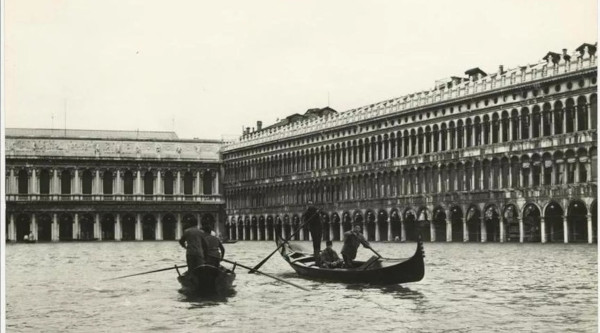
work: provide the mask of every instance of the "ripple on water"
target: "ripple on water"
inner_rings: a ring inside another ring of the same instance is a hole
[[[551,244],[424,244],[427,250],[425,279],[418,283],[382,287],[313,281],[300,278],[282,259],[275,256],[260,269],[309,288],[312,292],[305,292],[262,276],[250,274],[238,267],[234,295],[219,299],[190,299],[178,293],[179,286],[174,270],[116,280],[102,281],[109,278],[167,267],[185,262],[184,255],[177,242],[115,242],[110,243],[67,243],[27,245],[11,244],[6,247],[6,315],[8,331],[102,332],[107,331],[240,332],[295,332],[363,330],[373,332],[406,331],[431,332],[484,332],[528,331],[545,332],[569,331],[578,332],[595,331],[597,324],[597,248],[593,246],[555,246]],[[228,258],[250,265],[257,263],[274,249],[272,242],[240,242],[226,245]],[[374,243],[378,252],[387,257],[408,256],[414,251],[414,244]],[[371,254],[361,249],[358,255],[368,259]],[[336,242],[333,247],[339,251],[340,243]]]

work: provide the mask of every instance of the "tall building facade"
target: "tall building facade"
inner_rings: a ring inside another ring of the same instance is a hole
[[[8,128],[5,133],[6,171],[6,237],[8,241],[22,241],[30,232],[37,241],[101,240],[160,240],[179,239],[183,222],[214,222],[218,232],[224,228],[224,199],[220,192],[221,163],[219,155],[221,142],[205,140],[180,140],[174,132],[149,132],[19,129]]]
[[[489,75],[477,67],[466,71],[465,75],[438,81],[432,89],[338,113],[331,109],[312,109],[303,115],[295,114],[270,127],[246,130],[239,140],[226,144],[222,152],[225,171],[224,186],[227,213],[226,232],[234,239],[257,240],[273,239],[276,233],[289,237],[302,223],[302,214],[311,200],[323,211],[324,239],[339,240],[352,224],[360,224],[369,240],[392,240],[415,241],[419,234],[428,241],[523,242],[597,242],[597,58],[595,44],[582,44],[573,54],[549,52],[539,63],[505,70],[501,65],[497,72]],[[309,239],[307,229],[301,229],[295,238]]]

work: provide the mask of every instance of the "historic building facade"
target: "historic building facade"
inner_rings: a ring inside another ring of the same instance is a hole
[[[181,140],[172,132],[149,132],[19,129],[7,128],[6,133],[6,237],[8,241],[20,241],[31,232],[37,241],[100,240],[163,240],[178,239],[182,232],[182,222],[216,222],[217,231],[224,229],[224,199],[220,193],[221,163],[219,153],[221,142],[205,140]]]
[[[477,68],[467,71],[465,76],[438,81],[432,89],[338,113],[294,115],[281,124],[252,132],[247,130],[239,140],[225,145],[223,153],[227,221],[226,232],[234,239],[257,240],[273,239],[276,232],[288,237],[302,222],[302,214],[311,200],[323,211],[324,238],[336,240],[354,223],[361,224],[369,240],[399,240],[414,241],[420,233],[428,241],[525,242],[597,242],[597,66],[596,45],[582,44],[572,55],[550,52],[539,63],[505,70],[501,65],[497,73],[489,75]],[[296,238],[309,239],[308,231],[301,230]]]

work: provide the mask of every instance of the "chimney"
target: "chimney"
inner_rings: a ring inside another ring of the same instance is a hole
[[[569,62],[571,58],[571,56],[567,54],[567,49],[565,48],[561,51],[563,51],[563,55],[562,58],[567,62]]]
[[[262,127],[262,121],[257,121],[257,131],[261,131]]]
[[[499,73],[500,75],[504,74],[504,69],[503,65],[499,65]]]

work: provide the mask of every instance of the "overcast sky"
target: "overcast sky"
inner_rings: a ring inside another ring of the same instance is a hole
[[[395,1],[260,1],[46,0],[5,0],[5,118],[7,127],[61,128],[66,127],[83,129],[148,130],[176,131],[180,138],[220,139],[240,135],[243,126],[255,127],[257,119],[268,125],[285,116],[328,104],[339,112],[433,87],[435,80],[464,73],[468,68],[479,67],[489,73],[496,72],[500,64],[509,67],[537,62],[549,51],[573,50],[582,43],[597,41],[597,0]]]

